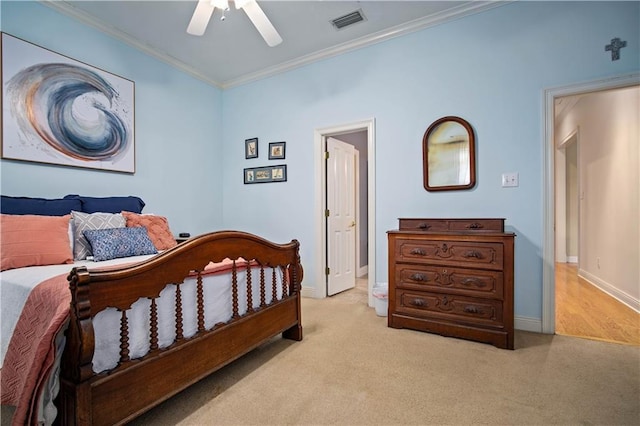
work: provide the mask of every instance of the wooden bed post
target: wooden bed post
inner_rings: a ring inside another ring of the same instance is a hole
[[[87,380],[93,375],[92,368],[92,361],[95,343],[93,326],[90,315],[91,309],[89,294],[89,285],[90,277],[86,267],[73,268],[68,278],[71,294],[69,325],[66,334],[66,341],[61,368],[60,417],[60,425],[91,425],[91,396],[90,385]]]
[[[300,294],[301,290],[301,284],[303,277],[303,269],[300,261],[299,250],[299,244],[298,240],[293,240],[296,245],[296,259],[294,267],[289,266],[291,280],[289,292],[290,292],[290,296],[296,296],[297,312],[298,323],[289,329],[285,330],[282,334],[283,338],[299,341],[303,339],[301,308],[301,298]]]

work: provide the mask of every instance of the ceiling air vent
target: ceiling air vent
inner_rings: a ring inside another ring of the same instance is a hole
[[[348,26],[365,20],[365,17],[360,9],[340,17],[336,18],[331,21],[332,25],[337,29],[342,29]]]

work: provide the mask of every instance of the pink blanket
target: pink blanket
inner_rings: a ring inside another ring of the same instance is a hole
[[[66,273],[44,281],[33,289],[29,295],[11,338],[1,373],[0,384],[0,398],[2,403],[16,406],[12,425],[37,424],[38,417],[37,406],[39,396],[53,366],[55,357],[55,337],[61,329],[69,315],[70,295]]]

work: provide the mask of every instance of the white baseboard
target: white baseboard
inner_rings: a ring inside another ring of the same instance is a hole
[[[359,267],[356,273],[356,277],[359,278],[360,278],[368,274],[368,265],[364,265],[366,266]]]
[[[566,260],[566,264],[567,263],[577,264],[578,262],[578,257],[576,256],[568,256]]]
[[[514,328],[517,330],[528,331],[532,332],[541,333],[542,331],[542,323],[541,319],[536,318],[524,317],[520,317],[516,316],[514,319]]]
[[[319,298],[319,296],[315,287],[311,287],[303,285],[300,293],[301,297],[315,298]]]
[[[636,299],[630,295],[592,274],[584,270],[580,269],[578,272],[579,276],[597,288],[624,304],[628,306],[636,312],[640,313],[640,300]]]

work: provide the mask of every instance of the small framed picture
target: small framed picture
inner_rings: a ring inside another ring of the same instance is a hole
[[[276,166],[269,166],[250,168],[244,168],[244,184],[279,182],[283,182],[287,180],[287,165],[278,165]]]
[[[285,159],[285,149],[286,143],[284,142],[271,142],[273,143],[269,143],[269,157],[268,155],[269,160],[278,159]]]
[[[249,139],[245,139],[245,157],[246,159],[257,158],[258,156],[258,138],[253,138]]]

